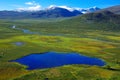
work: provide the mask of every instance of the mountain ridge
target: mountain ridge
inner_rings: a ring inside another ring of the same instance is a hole
[[[86,14],[91,15],[91,13],[97,13],[95,15],[97,16],[95,17],[100,17],[100,15],[102,16],[104,15],[100,13],[105,12],[107,12],[108,16],[110,12],[114,13],[115,14],[120,14],[120,5],[116,5],[118,6],[114,6],[103,9],[101,9],[97,7],[92,7],[87,9],[79,8],[72,8],[65,6],[52,6],[43,10],[37,11],[32,11],[34,12],[28,11],[16,11],[18,10],[14,11],[0,11],[0,19],[23,19],[38,18],[55,18],[68,17],[72,17],[81,15],[85,14],[86,16]]]
[[[102,9],[98,11],[95,12],[105,11],[109,11],[115,14],[120,14],[120,5],[115,5],[117,6],[113,6],[106,8]]]
[[[51,18],[66,17],[71,17],[80,15],[86,13],[93,12],[99,10],[99,8],[95,7],[87,9],[82,9],[78,8],[80,9],[75,9],[67,7],[63,6],[65,7],[58,7],[54,6],[43,10],[37,11],[32,11],[34,12],[28,11],[16,11],[18,10],[14,11],[0,11],[0,18],[3,19],[14,19],[29,18]]]

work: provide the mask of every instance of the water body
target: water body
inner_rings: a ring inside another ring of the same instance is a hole
[[[21,46],[25,44],[22,42],[15,42],[14,44],[17,46]]]
[[[24,33],[29,34],[38,34],[38,32],[31,32],[30,30],[26,29],[17,28],[14,24],[12,27],[14,29],[20,30]]]
[[[105,62],[103,60],[96,58],[86,56],[75,53],[67,53],[69,54],[65,53],[49,52],[42,54],[31,54],[21,58],[14,60],[13,61],[13,62],[17,62],[24,65],[28,66],[28,68],[26,69],[30,70],[37,69],[50,68],[60,66],[74,64],[82,64],[91,65],[104,66],[105,64]]]
[[[35,34],[39,35],[52,36],[66,36],[63,34],[46,34],[39,32],[33,32],[27,29],[18,28],[14,25],[13,24],[12,29],[21,30],[23,33],[28,34]]]
[[[36,34],[49,36],[62,36],[64,34],[45,34],[38,32],[33,32],[27,29],[20,29],[18,30],[22,30],[23,33],[28,34]]]
[[[12,27],[13,29],[17,27],[15,26],[14,24]]]

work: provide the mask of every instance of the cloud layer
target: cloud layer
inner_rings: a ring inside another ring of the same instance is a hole
[[[57,7],[63,8],[69,10],[70,11],[74,11],[74,8],[73,8],[66,6],[61,6],[51,5],[47,8],[49,9],[52,8],[50,9]]]
[[[17,11],[37,11],[41,10],[41,5],[40,4],[35,2],[36,1],[31,1],[33,2],[27,2],[24,4],[28,7],[23,7],[17,8]]]

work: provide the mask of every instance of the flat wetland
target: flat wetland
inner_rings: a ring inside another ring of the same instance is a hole
[[[56,19],[54,22],[54,19],[50,21],[42,20],[35,20],[26,19],[22,20],[0,20],[0,80],[120,80],[120,31],[112,31],[108,29],[103,28],[103,30],[99,28],[97,30],[96,26],[98,27],[107,25],[108,24],[93,23],[95,24],[91,23],[83,22],[82,20],[76,21],[73,20],[75,19],[61,19],[56,21]],[[107,63],[106,64],[105,66],[95,66],[87,65],[79,64],[81,65],[76,64],[70,65],[65,65],[52,68],[40,69],[31,70],[27,70],[28,66],[23,65],[16,62],[10,62],[11,60],[15,60],[22,57],[32,54],[40,53],[51,52],[51,51],[67,53],[75,53],[80,54],[91,57],[99,58]],[[17,29],[13,29],[12,26],[14,25],[18,28],[29,30],[32,32],[37,32],[34,34],[25,33],[22,31]]]

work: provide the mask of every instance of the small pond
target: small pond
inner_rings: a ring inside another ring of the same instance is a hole
[[[50,68],[60,66],[74,64],[82,64],[91,65],[104,66],[105,64],[106,63],[102,60],[98,58],[96,58],[90,57],[75,53],[65,53],[49,52],[45,52],[47,53],[37,54],[39,53],[35,54],[31,54],[18,59],[11,61],[13,62],[17,62],[24,65],[28,66],[28,68],[26,69],[30,70],[37,69]]]
[[[21,46],[24,45],[24,42],[15,42],[14,44],[17,46]]]

